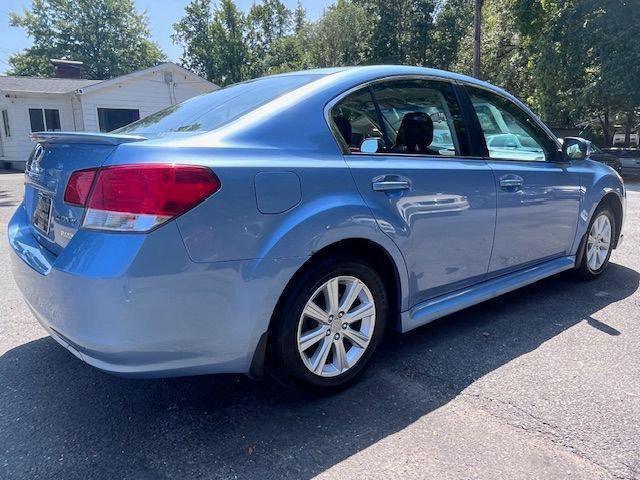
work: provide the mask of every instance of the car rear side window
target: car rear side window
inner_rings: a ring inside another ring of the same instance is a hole
[[[380,137],[385,148],[377,153],[392,153],[410,155],[427,155],[452,156],[467,152],[467,136],[461,112],[451,85],[445,82],[419,79],[404,79],[376,83],[371,88],[366,87],[348,96],[333,107],[331,114],[334,124],[352,153],[359,152],[363,140],[370,137]]]
[[[334,126],[350,152],[360,152],[360,147],[363,141],[368,138],[383,138],[383,134],[370,89],[367,87],[347,96],[332,109],[331,114]]]
[[[322,74],[297,74],[261,78],[228,86],[207,94],[196,97],[179,104],[167,108],[121,128],[115,131],[116,133],[139,134],[160,134],[174,132],[201,132],[214,130],[285,94],[322,77]]]

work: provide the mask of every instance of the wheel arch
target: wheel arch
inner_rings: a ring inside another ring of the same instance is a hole
[[[607,191],[593,207],[586,219],[584,232],[581,237],[575,263],[576,267],[580,265],[586,249],[586,243],[588,232],[588,227],[594,215],[601,205],[609,205],[614,215],[615,225],[615,237],[613,243],[612,248],[616,248],[618,244],[621,235],[621,231],[624,219],[624,210],[622,201],[618,193],[613,190]]]
[[[250,370],[250,375],[258,378],[262,376],[265,364],[268,360],[271,331],[280,314],[283,302],[295,287],[297,279],[316,263],[324,259],[334,256],[343,256],[349,258],[358,259],[368,264],[380,274],[385,285],[389,301],[390,310],[389,315],[390,321],[388,327],[400,331],[400,312],[406,309],[408,282],[407,270],[399,251],[391,251],[380,243],[366,237],[356,237],[354,238],[345,238],[325,245],[314,252],[309,257],[297,270],[291,277],[284,288],[274,308],[266,331],[262,334],[255,351]]]

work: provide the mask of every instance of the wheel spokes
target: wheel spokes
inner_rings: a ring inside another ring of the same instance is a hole
[[[313,372],[317,374],[321,374],[326,364],[327,358],[329,353],[331,349],[332,343],[330,337],[325,336],[325,339],[323,343],[316,351],[311,359],[311,368]]]
[[[310,318],[311,318],[322,324],[328,323],[328,314],[315,303],[311,299],[307,304],[304,309],[303,314]]]
[[[334,342],[334,367],[340,372],[349,368],[348,360],[342,337]]]
[[[326,283],[325,291],[325,295],[327,307],[329,312],[336,312],[339,306],[339,278],[333,278]]]
[[[320,326],[315,329],[308,332],[301,336],[300,341],[300,350],[304,352],[316,344],[321,340],[327,336],[326,334],[327,328]]]
[[[606,261],[609,253],[611,243],[612,231],[611,223],[608,217],[603,214],[595,219],[590,229],[587,241],[587,263],[590,269],[594,271],[602,267]]]
[[[369,338],[366,335],[359,331],[351,329],[352,328],[348,328],[343,331],[345,337],[347,337],[355,346],[365,349],[369,342]]]
[[[324,377],[330,377],[338,375],[353,367],[360,359],[369,345],[375,328],[375,320],[376,312],[374,300],[371,292],[361,280],[352,276],[338,276],[328,280],[311,295],[304,307],[300,316],[297,331],[297,347],[304,364],[314,374]]]
[[[375,313],[375,309],[373,303],[367,303],[361,305],[355,310],[345,315],[346,322],[350,324],[363,319],[372,315]]]

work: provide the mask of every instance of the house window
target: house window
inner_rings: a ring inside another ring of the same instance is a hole
[[[55,109],[46,109],[30,108],[29,113],[31,129],[32,132],[49,131],[60,131],[61,127],[59,114],[59,110]]]
[[[98,108],[98,115],[99,127],[101,132],[109,132],[129,124],[139,119],[140,117],[139,109],[122,109]]]
[[[2,110],[2,118],[3,126],[5,137],[10,137],[11,135],[10,127],[9,122],[8,115],[8,111],[9,110],[6,109]]]

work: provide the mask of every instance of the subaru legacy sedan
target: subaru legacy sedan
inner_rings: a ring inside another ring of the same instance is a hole
[[[49,334],[81,360],[102,370],[123,376],[158,377],[234,372],[259,377],[266,371],[285,383],[303,388],[332,389],[353,381],[366,367],[388,328],[405,332],[448,314],[563,271],[574,270],[578,277],[594,279],[605,271],[613,248],[621,243],[626,191],[619,175],[607,166],[589,159],[589,143],[579,138],[558,139],[526,106],[505,91],[474,79],[438,70],[395,66],[373,66],[309,71],[273,76],[233,85],[168,108],[109,134],[44,132],[32,135],[36,145],[25,174],[25,197],[8,226],[14,276],[32,311]]]

